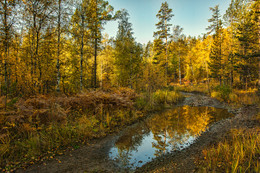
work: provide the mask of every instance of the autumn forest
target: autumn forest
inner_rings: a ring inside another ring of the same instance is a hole
[[[35,163],[40,164],[44,161],[60,155],[69,149],[76,149],[94,138],[102,138],[107,135],[121,130],[125,127],[145,119],[148,114],[168,109],[172,106],[182,103],[186,104],[187,93],[191,93],[195,101],[187,104],[203,106],[202,100],[215,100],[229,106],[229,110],[234,110],[246,106],[253,106],[252,111],[256,111],[257,116],[249,120],[259,122],[254,131],[246,132],[249,141],[255,141],[256,145],[260,143],[259,136],[260,118],[258,113],[260,85],[260,0],[231,0],[230,6],[222,16],[218,5],[210,8],[211,15],[208,19],[207,33],[197,37],[184,35],[182,26],[174,25],[174,12],[169,6],[167,2],[163,2],[158,8],[156,28],[153,35],[153,40],[143,44],[137,42],[134,33],[127,8],[115,11],[108,1],[100,0],[0,0],[0,96],[0,171],[14,171],[18,169],[26,169]],[[227,161],[212,160],[212,165],[216,162],[216,166],[209,167],[207,162],[197,161],[201,164],[196,166],[200,170],[223,172],[222,168],[217,166],[219,162],[227,163],[232,162],[230,166],[225,165],[227,172],[241,170],[260,171],[259,146],[250,155],[251,159]],[[115,37],[110,37],[103,27],[110,21],[118,21],[118,29]],[[209,117],[200,121],[205,127],[212,121]],[[210,149],[204,149],[205,158],[210,161],[207,154],[214,151]],[[192,130],[200,134],[199,125],[194,125]],[[174,111],[174,125],[177,121],[177,111]],[[240,137],[229,137],[235,140]],[[195,111],[196,117],[200,114]],[[188,108],[184,107],[183,113]],[[162,132],[157,131],[157,136]],[[205,102],[205,106],[211,106]],[[205,115],[208,115],[207,108]],[[189,129],[189,125],[184,126]]]

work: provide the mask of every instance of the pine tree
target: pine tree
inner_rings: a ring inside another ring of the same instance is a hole
[[[166,83],[167,85],[167,80],[168,62],[168,39],[170,35],[170,26],[172,26],[172,24],[169,24],[169,23],[174,15],[172,13],[172,9],[170,9],[167,2],[163,2],[165,3],[162,3],[161,7],[156,16],[159,20],[159,21],[156,25],[156,26],[158,30],[157,32],[154,32],[154,36],[155,38],[165,40],[165,77]]]
[[[88,28],[90,29],[92,41],[92,44],[94,48],[94,57],[93,76],[93,87],[96,88],[97,88],[97,57],[100,44],[102,39],[102,35],[101,32],[103,28],[103,25],[106,24],[107,21],[113,20],[115,19],[118,12],[117,12],[115,16],[112,15],[114,8],[110,5],[109,5],[108,1],[100,0],[89,0],[90,2],[88,9],[89,18],[87,19],[88,21]]]

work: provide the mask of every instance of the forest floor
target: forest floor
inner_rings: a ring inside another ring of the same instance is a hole
[[[199,93],[182,93],[186,96],[185,100],[178,106],[186,105],[193,106],[205,106],[228,109],[230,112],[236,115],[232,118],[222,120],[210,126],[208,130],[199,137],[196,142],[189,147],[180,151],[173,152],[159,157],[146,164],[134,171],[137,172],[198,172],[197,165],[196,163],[198,159],[203,157],[202,152],[205,148],[212,146],[216,144],[225,138],[227,138],[231,129],[240,129],[238,128],[251,129],[260,127],[260,122],[253,119],[253,117],[260,112],[258,106],[244,106],[240,108],[234,108],[225,103],[220,102],[215,99]],[[109,154],[109,150],[118,138],[119,134],[115,133],[101,139],[93,139],[89,144],[74,150],[68,150],[65,154],[32,166],[25,170],[17,170],[17,172],[70,172],[129,172],[129,170],[125,170],[117,166],[115,162],[109,159],[108,154]]]

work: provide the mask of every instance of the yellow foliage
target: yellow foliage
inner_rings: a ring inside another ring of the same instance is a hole
[[[238,100],[238,96],[234,93],[230,93],[229,96],[229,100],[232,102],[236,102]]]
[[[215,91],[211,92],[211,97],[215,98],[219,98],[217,99],[221,98],[221,94],[219,92]]]

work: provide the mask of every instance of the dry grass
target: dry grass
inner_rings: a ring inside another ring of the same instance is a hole
[[[180,85],[179,84],[175,85],[176,90],[180,91],[189,92],[197,92],[202,93],[209,94],[209,89],[206,83],[199,83],[201,84],[196,84],[192,85],[188,84]],[[211,85],[210,90],[212,87]]]
[[[68,97],[64,96],[57,97],[47,96],[39,96],[27,99],[20,99],[10,105],[8,112],[1,110],[0,115],[0,171],[10,171],[14,170],[18,167],[22,167],[47,158],[53,157],[55,154],[60,153],[69,146],[76,147],[87,140],[93,138],[103,136],[125,125],[130,123],[143,116],[141,112],[136,111],[134,107],[134,102],[137,96],[133,90],[127,89],[118,89],[120,90],[107,92],[99,91],[95,91]]]
[[[233,172],[231,173],[240,172],[260,172],[260,128],[258,127],[252,129],[235,129],[231,131],[230,135],[226,139],[215,146],[211,148],[203,150],[204,159],[198,161],[199,172]],[[260,114],[258,114],[255,119],[255,120],[260,122]]]
[[[232,105],[237,106],[260,104],[260,100],[258,95],[257,94],[257,90],[256,88],[245,90],[232,89],[227,86],[218,87],[218,83],[211,83],[209,89],[210,87],[210,92],[206,83],[199,83],[201,84],[187,85],[180,85],[178,84],[174,85],[175,89],[179,91],[192,92],[197,92],[207,94],[214,98],[215,98],[221,101],[226,102]]]
[[[144,93],[139,97],[138,98],[135,103],[135,106],[140,109],[151,112],[153,111],[157,111],[163,109],[167,106],[175,104],[182,100],[183,100],[184,97],[179,91],[175,90],[171,90],[165,89],[163,90],[158,90],[152,93]]]

